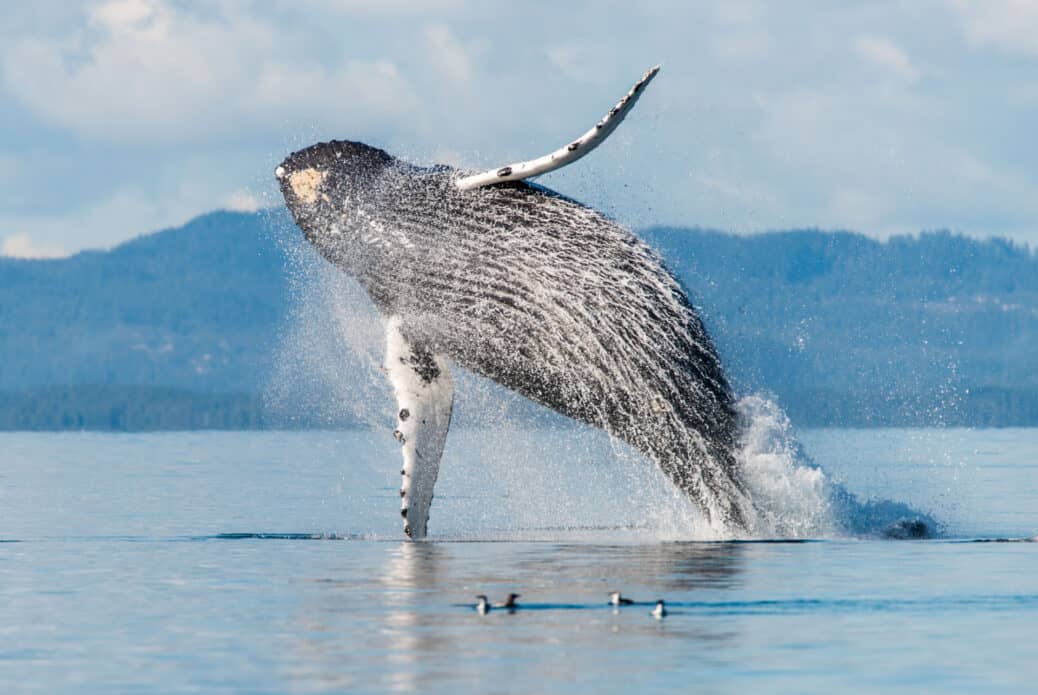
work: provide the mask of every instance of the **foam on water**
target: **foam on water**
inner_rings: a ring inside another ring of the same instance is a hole
[[[741,423],[741,433],[737,457],[758,514],[753,530],[754,536],[768,538],[798,538],[832,536],[836,528],[831,501],[831,485],[821,469],[806,463],[796,442],[792,425],[785,413],[772,401],[757,395],[741,398],[738,404]]]
[[[797,441],[792,423],[776,403],[759,395],[741,398],[739,405],[742,426],[738,457],[758,513],[753,533],[757,538],[816,538],[858,536],[878,536],[896,539],[930,537],[940,533],[940,525],[934,518],[897,501],[887,500],[862,500],[829,477],[820,466],[811,461]]]

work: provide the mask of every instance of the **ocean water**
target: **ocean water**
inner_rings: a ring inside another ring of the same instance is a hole
[[[1,434],[0,443],[0,692],[538,692],[591,693],[666,690],[722,692],[1033,692],[1038,678],[1038,447],[1038,430],[816,430],[792,435],[787,423],[756,411],[741,456],[766,512],[754,538],[726,542],[709,529],[649,464],[589,430],[461,429],[450,434],[426,543],[405,542],[400,531],[397,448],[387,432],[92,434]],[[906,509],[935,518],[939,535],[923,540],[888,540],[881,528]],[[476,593],[499,599],[515,590],[522,609],[478,615],[472,607]],[[903,503],[873,526],[870,499]],[[617,611],[605,604],[613,588],[638,601]],[[655,599],[664,598],[671,614],[659,621],[648,615]]]

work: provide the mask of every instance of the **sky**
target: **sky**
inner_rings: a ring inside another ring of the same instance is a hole
[[[271,172],[286,153],[331,138],[363,141],[418,163],[484,168],[544,154],[587,130],[652,64],[664,68],[624,124],[593,155],[538,182],[578,198],[635,227],[662,224],[708,227],[742,233],[791,228],[849,229],[879,238],[937,228],[1038,244],[1038,1],[909,0],[880,2],[673,2],[422,0],[98,0],[12,0],[0,25],[0,254],[25,257],[61,256],[87,248],[106,248],[144,233],[178,225],[213,209],[252,210],[280,203]]]

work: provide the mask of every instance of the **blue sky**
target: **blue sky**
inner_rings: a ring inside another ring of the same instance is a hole
[[[482,167],[542,154],[584,131],[650,66],[661,62],[664,69],[624,125],[593,155],[540,181],[602,208],[634,227],[663,222],[746,232],[803,226],[852,229],[877,237],[939,228],[1038,242],[1038,2],[945,0],[886,2],[526,2],[363,0],[116,0],[95,2],[29,1],[6,4],[0,38],[0,252],[37,257],[111,245],[221,207],[246,210],[279,202],[270,171],[288,151],[331,137],[365,141],[415,161]]]

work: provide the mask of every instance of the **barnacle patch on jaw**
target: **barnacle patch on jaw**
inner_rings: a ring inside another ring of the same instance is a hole
[[[318,199],[318,189],[327,176],[327,172],[322,171],[312,168],[305,169],[293,172],[289,176],[289,184],[296,197],[305,204],[313,204]]]

